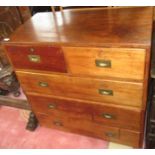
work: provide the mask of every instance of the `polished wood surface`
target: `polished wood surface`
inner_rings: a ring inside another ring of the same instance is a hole
[[[130,145],[134,147],[139,147],[140,143],[140,132],[136,132],[131,130],[121,129],[115,127],[111,127],[94,123],[90,121],[84,120],[74,120],[67,118],[58,119],[60,118],[54,118],[50,116],[38,113],[37,114],[37,118],[38,116],[41,125],[44,126],[51,128],[54,128],[59,130],[71,132],[78,133],[90,136],[96,137],[110,141],[115,141],[113,142],[121,143],[126,145]]]
[[[67,63],[68,63],[68,70],[72,73],[70,74],[82,76],[84,75],[87,76],[91,76],[108,77],[129,79],[143,81],[144,77],[145,57],[145,49],[135,49],[107,48],[92,48],[72,47],[64,47],[63,50],[65,54]],[[110,61],[110,65],[112,65],[107,67],[105,66],[96,66],[95,61],[98,61],[96,60],[101,60]]]
[[[62,129],[62,130],[66,128],[67,129],[75,129],[80,132],[80,131],[84,131],[89,133],[93,135],[97,135],[97,137],[103,138],[103,137],[107,140],[118,139],[119,137],[119,128],[113,127],[104,126],[94,123],[91,122],[83,119],[79,120],[71,119],[67,117],[61,118],[62,119],[58,118],[60,117],[54,118],[50,116],[41,114],[37,114],[38,118],[41,118],[39,119],[41,123],[41,124],[45,124],[46,126],[51,127]],[[112,135],[110,135],[111,132]],[[108,134],[109,133],[109,136]]]
[[[152,26],[153,11],[153,7],[137,7],[135,8],[108,9],[95,10],[91,11],[92,10],[77,11],[79,12],[73,11],[66,11],[62,13],[58,12],[54,14],[52,13],[39,13],[35,15],[27,22],[17,30],[15,34],[13,34],[9,43],[35,43],[37,42],[42,43],[59,44],[63,45],[86,46],[102,46],[109,47],[107,46],[114,47],[145,47],[151,45],[151,32],[150,30]]]
[[[143,143],[143,139],[141,138],[143,134],[139,132],[137,132],[133,130],[131,130],[121,129],[120,132],[120,141],[123,145],[124,144],[135,147],[136,148],[142,148]]]
[[[6,46],[8,52],[7,53],[14,67],[14,68],[19,69],[37,69],[46,71],[61,72],[67,72],[63,53],[61,49],[62,48],[57,47],[47,46],[26,46],[21,46],[17,45],[19,46]],[[31,61],[31,57],[34,59],[36,60],[32,60]],[[38,58],[40,60],[37,60],[35,59]]]
[[[112,126],[116,126],[119,127],[133,130],[137,131],[141,131],[142,130],[141,127],[143,123],[144,113],[144,111],[139,109],[129,109],[128,107],[124,108],[124,107],[105,106],[101,106],[97,105],[99,106],[94,107],[93,112],[94,110],[93,119],[94,121],[104,125],[105,124]],[[109,116],[111,117],[113,118],[109,118]]]
[[[22,72],[17,71],[16,73],[20,81],[22,86],[26,92],[47,93],[45,94],[60,96],[64,97],[68,97],[82,99],[96,101],[100,102],[113,103],[120,105],[126,105],[130,106],[141,107],[142,105],[143,85],[140,83],[136,83],[124,82],[105,80],[88,78],[74,77],[63,75],[36,73]],[[109,92],[107,91],[112,91],[113,94],[105,94]],[[103,94],[99,92],[101,91],[99,90],[103,90]],[[41,86],[42,84],[44,85],[45,84],[47,86]]]
[[[104,125],[120,127],[139,131],[141,128],[142,117],[141,117],[143,113],[144,112],[137,108],[120,106],[110,105],[105,104],[107,103],[100,103],[96,102],[73,99],[53,96],[49,95],[40,95],[40,98],[37,93],[27,93],[28,99],[31,104],[32,108],[35,112],[43,113],[44,114],[48,114],[54,117],[55,116],[66,117],[64,116],[72,117],[72,118],[76,117],[76,120],[81,114],[81,118],[89,120],[93,120]]]

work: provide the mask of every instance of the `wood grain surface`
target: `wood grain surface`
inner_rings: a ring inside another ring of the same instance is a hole
[[[28,99],[31,104],[32,108],[35,113],[40,112],[38,113],[48,114],[54,117],[55,116],[60,116],[61,118],[67,116],[72,118],[79,119],[79,117],[87,120],[91,120],[97,122],[101,124],[110,126],[117,127],[125,128],[138,131],[141,130],[142,120],[143,111],[138,108],[119,106],[113,105],[109,105],[105,103],[100,103],[75,99],[74,100],[69,98],[58,97],[49,95],[42,95],[35,93],[27,93],[27,95]]]
[[[135,7],[131,8],[111,9],[88,10],[86,10],[75,12],[77,11],[72,11],[58,12],[54,14],[52,13],[39,13],[35,15],[16,31],[11,37],[9,43],[31,43],[29,44],[36,43],[48,43],[66,45],[85,46],[120,47],[145,47],[151,45],[151,36],[152,32],[150,31],[152,26],[153,12],[153,7]]]
[[[88,76],[108,77],[130,79],[136,80],[143,81],[144,77],[145,57],[145,49],[135,49],[107,48],[96,48],[88,47],[90,48],[74,47],[63,47],[63,50],[65,54],[66,58],[66,63],[67,61],[69,71],[74,75],[83,76],[83,75]],[[105,61],[110,61],[111,65],[110,67],[101,67],[96,65],[94,62],[98,60]]]
[[[101,102],[112,103],[120,105],[125,105],[137,107],[141,107],[142,105],[143,85],[140,83],[121,82],[119,81],[112,81],[97,79],[90,78],[72,77],[63,75],[49,74],[37,73],[21,72],[17,71],[17,76],[20,81],[23,88],[26,92],[32,92],[48,94],[65,97],[68,97],[82,99]],[[114,94],[110,95],[104,94],[100,94],[100,90],[110,91]],[[43,84],[48,85],[46,86],[39,86]]]

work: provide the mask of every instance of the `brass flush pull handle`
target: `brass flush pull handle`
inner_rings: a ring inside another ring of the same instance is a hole
[[[48,87],[48,83],[46,82],[39,82],[38,85],[42,87]]]
[[[106,136],[111,138],[116,137],[116,133],[110,132],[106,132],[105,134]]]
[[[53,124],[57,126],[63,126],[63,123],[61,121],[57,120],[58,121],[54,121]]]
[[[111,61],[109,60],[95,60],[96,66],[99,67],[107,68],[111,68]]]
[[[108,95],[113,96],[113,91],[111,90],[99,89],[98,92],[99,90],[99,94],[104,95]]]
[[[41,61],[41,59],[39,55],[28,55],[29,62],[30,61],[36,63],[40,63]]]
[[[56,104],[52,103],[48,105],[48,108],[51,109],[56,109],[57,105],[56,107]]]
[[[114,119],[114,116],[110,114],[106,113],[102,113],[101,116],[102,117],[106,119]]]

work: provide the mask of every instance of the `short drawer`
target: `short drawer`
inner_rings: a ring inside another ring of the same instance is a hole
[[[118,106],[111,106],[106,104],[93,102],[88,102],[81,100],[75,100],[67,98],[63,98],[46,95],[37,94],[33,93],[28,93],[27,95],[29,102],[31,105],[34,112],[37,112],[47,114],[53,116],[59,116],[62,118],[65,116],[71,117],[76,119],[80,119],[91,120],[99,124],[118,127],[126,128],[128,129],[140,131],[141,127],[141,123],[143,119],[142,115],[145,113],[138,108],[134,108]]]
[[[41,93],[58,96],[73,98],[79,99],[83,99],[89,101],[94,101],[108,103],[108,104],[112,103],[118,105],[125,105],[137,107],[142,107],[143,85],[140,83],[120,82],[116,81],[100,80],[102,79],[85,78],[73,77],[62,75],[44,74],[36,73],[20,72],[16,72],[23,88],[26,92],[32,92]]]
[[[74,47],[63,47],[63,50],[65,54],[69,69],[70,72],[75,75],[92,76],[106,77],[113,78],[133,79],[138,80],[143,80],[144,78],[145,58],[145,49],[136,49],[116,48],[94,48]]]
[[[69,112],[81,113],[90,114],[92,109],[91,108],[91,104],[88,104],[87,102],[75,100],[67,98],[57,97],[49,95],[41,94],[31,93],[27,93],[27,95],[29,102],[34,110],[40,113],[44,113],[45,112],[50,114],[51,113],[56,110],[64,111]]]
[[[59,47],[47,46],[27,45],[23,46],[23,45],[21,46],[6,46],[7,52],[8,55],[15,69],[28,69],[39,70],[56,72],[60,72],[64,73],[67,72],[66,66],[64,58],[64,55],[61,48]]]
[[[124,107],[106,106],[102,106],[96,105],[98,106],[94,106],[93,113],[93,119],[94,121],[104,125],[105,124],[107,124],[111,126],[115,126],[132,130],[141,131],[142,129],[142,123],[144,119],[144,111],[141,110],[137,108]]]
[[[52,97],[47,97],[32,95],[28,94],[27,96],[33,110],[35,112],[43,114],[47,114],[52,117],[56,117],[60,118],[69,117],[71,119],[79,119],[92,120],[92,116],[89,111],[90,110],[86,108],[86,105],[80,105],[79,107],[79,103],[75,101],[69,100],[60,99]]]

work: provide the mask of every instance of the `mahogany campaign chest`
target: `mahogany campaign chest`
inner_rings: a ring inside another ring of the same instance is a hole
[[[142,147],[143,139],[145,114],[147,99],[147,92],[150,56],[152,27],[153,11],[152,7],[136,7],[132,8],[100,9],[93,10],[71,11],[67,10],[62,12],[52,13],[39,13],[35,15],[18,29],[8,40],[3,42],[7,54],[14,68],[18,78],[31,106],[39,121],[40,125],[65,131],[82,134],[99,138],[109,141],[115,142],[135,147]]]

